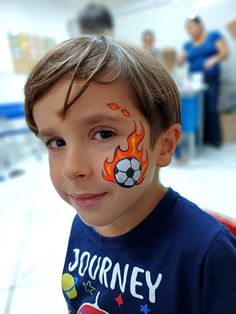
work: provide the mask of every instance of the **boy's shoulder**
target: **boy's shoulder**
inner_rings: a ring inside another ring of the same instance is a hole
[[[236,245],[236,240],[228,229],[213,217],[201,209],[194,203],[174,191],[170,189],[168,189],[169,198],[172,198],[172,205],[168,208],[166,206],[166,218],[161,225],[159,229],[160,238],[157,245],[162,256],[169,256],[169,254],[173,255],[177,259],[194,264],[196,268],[205,263],[209,264],[209,261],[212,261],[222,259],[222,254],[232,260],[235,255]]]
[[[199,231],[199,228],[201,226],[200,230],[201,229],[205,229],[210,230],[215,229],[218,231],[222,226],[215,218],[208,213],[202,209],[196,204],[178,193],[172,190],[172,191],[176,196],[176,201],[172,209],[172,213],[177,221],[180,220],[180,222],[188,222],[186,230],[190,229],[190,225],[194,231],[196,227]]]

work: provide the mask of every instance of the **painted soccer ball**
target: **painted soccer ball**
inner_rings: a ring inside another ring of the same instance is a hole
[[[132,157],[128,157],[118,161],[114,169],[114,175],[117,182],[121,187],[129,188],[137,184],[138,181],[141,175],[141,166],[140,162],[136,159]]]

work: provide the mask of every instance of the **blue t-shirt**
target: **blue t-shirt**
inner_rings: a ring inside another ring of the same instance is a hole
[[[202,211],[198,207],[169,188],[166,194],[153,211],[146,219],[132,230],[124,235],[112,238],[103,237],[92,228],[84,224],[76,214],[71,231],[62,279],[62,288],[69,310],[74,314],[134,314],[138,313],[153,314],[236,314],[236,240],[229,231],[212,217]]]
[[[217,54],[218,52],[216,46],[216,42],[221,39],[222,39],[222,35],[219,32],[215,31],[211,31],[213,32],[208,32],[205,39],[203,43],[199,45],[195,45],[192,41],[188,41],[184,46],[184,50],[185,50],[187,56],[187,60],[189,63],[189,71],[190,73],[197,72],[202,72],[207,76],[219,75],[220,71],[220,67],[219,63],[218,63],[211,68],[209,69],[205,69],[204,66],[205,61],[209,58]]]

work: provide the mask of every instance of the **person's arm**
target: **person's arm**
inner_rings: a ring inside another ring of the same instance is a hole
[[[227,58],[229,53],[227,44],[225,40],[221,38],[222,39],[217,40],[216,42],[217,54],[207,59],[204,65],[206,69],[207,67],[208,69],[212,67],[216,64],[219,63]]]
[[[201,313],[204,314],[235,314],[236,312],[236,239],[226,228],[222,228],[221,232],[216,237],[207,252],[202,268],[201,300]]]
[[[185,51],[182,51],[179,56],[177,60],[177,64],[178,66],[182,66],[186,61],[187,58],[186,53]]]

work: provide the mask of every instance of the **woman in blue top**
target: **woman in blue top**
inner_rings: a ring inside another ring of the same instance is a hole
[[[204,135],[204,142],[217,147],[221,147],[221,135],[218,111],[218,99],[220,83],[220,62],[228,57],[228,50],[227,45],[221,34],[217,31],[206,32],[200,17],[196,16],[193,18],[186,19],[186,29],[191,38],[192,39],[184,44],[184,52],[180,59],[180,63],[187,61],[189,65],[189,73],[202,72],[207,88],[205,94],[205,98]]]

